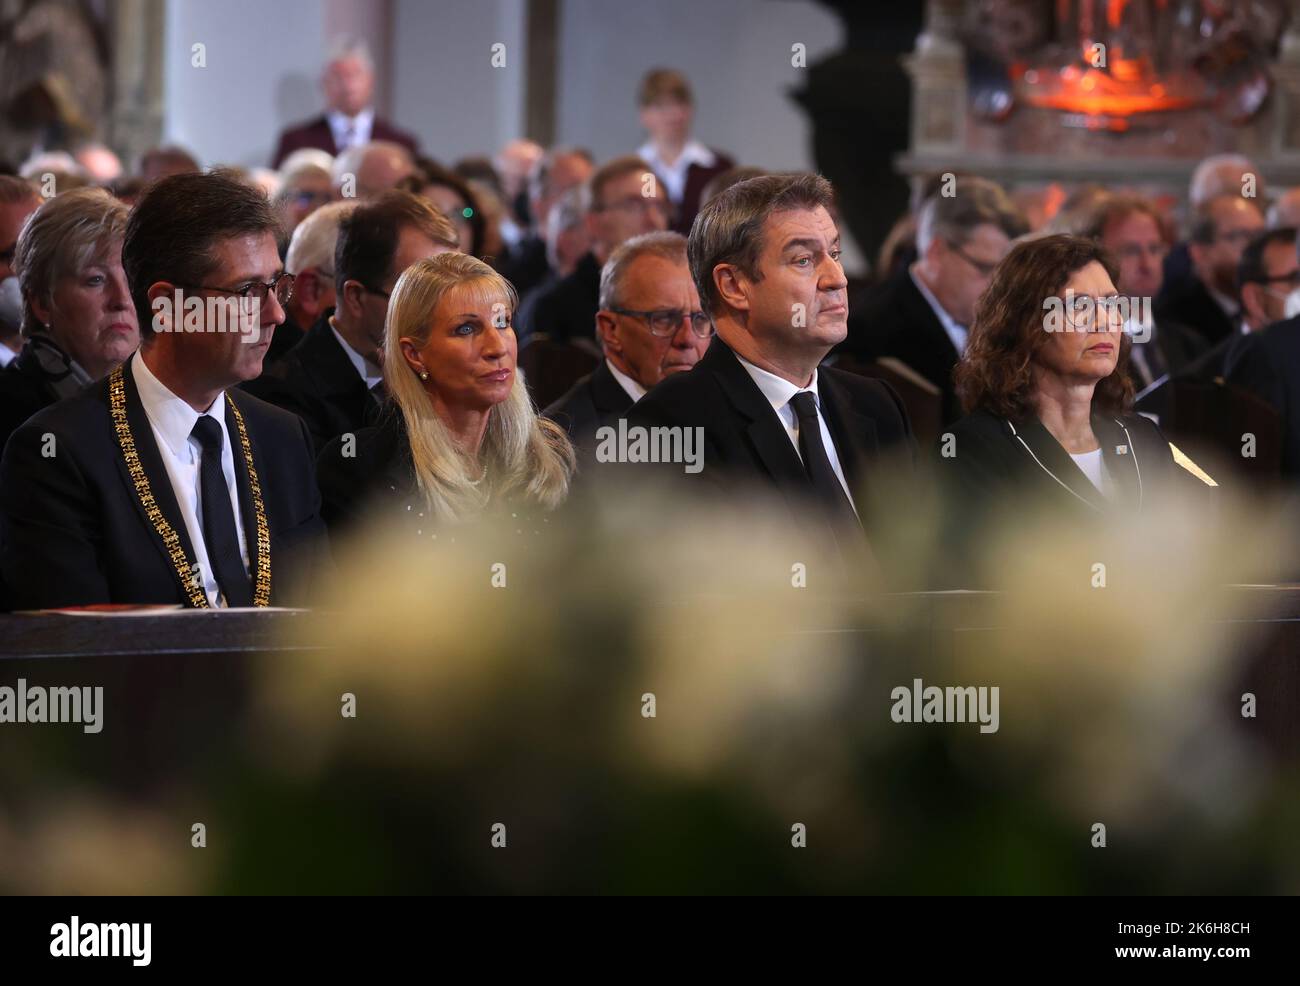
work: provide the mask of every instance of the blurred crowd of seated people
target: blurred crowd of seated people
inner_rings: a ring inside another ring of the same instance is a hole
[[[374,111],[374,67],[363,45],[335,47],[322,70],[323,113],[280,134],[269,168],[203,163],[179,146],[153,148],[127,169],[104,144],[40,150],[0,175],[0,602],[12,609],[117,603],[245,606],[308,598],[333,536],[373,514],[413,512],[420,537],[502,508],[529,517],[554,511],[603,472],[602,436],[660,429],[700,436],[702,469],[674,469],[687,495],[774,494],[796,528],[833,547],[837,563],[889,567],[874,543],[880,508],[863,493],[880,474],[937,488],[955,557],[994,504],[1013,496],[1097,515],[1152,510],[1163,483],[1283,488],[1300,478],[1300,189],[1271,189],[1246,157],[1221,153],[1198,163],[1185,196],[1149,188],[1052,183],[1013,189],[956,168],[916,182],[914,201],[883,243],[854,244],[870,262],[845,270],[850,227],[826,178],[744,165],[693,137],[694,91],[681,71],[653,68],[631,98],[646,142],[606,161],[577,146],[543,147],[522,137],[482,156],[439,161],[437,134],[412,134]],[[242,310],[237,332],[222,320]]]

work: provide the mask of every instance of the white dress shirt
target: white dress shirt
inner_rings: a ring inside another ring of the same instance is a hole
[[[639,401],[648,391],[634,379],[622,372],[607,358],[604,362],[616,380],[622,388],[634,402]]]
[[[373,108],[367,107],[355,117],[349,117],[336,110],[329,111],[327,118],[337,152],[341,152],[348,147],[368,143],[371,139],[374,117]]]
[[[365,382],[367,389],[371,390],[383,380],[382,369],[362,356],[362,355],[352,348],[336,327],[334,318],[332,315],[328,322],[331,331],[341,347],[360,376]]]
[[[17,357],[18,353],[11,349],[3,343],[0,343],[0,368],[7,366]]]
[[[200,468],[202,453],[201,446],[190,435],[200,415],[186,402],[174,394],[152,374],[138,353],[131,359],[131,371],[175,495],[195,556],[192,561],[197,563],[209,604],[215,607],[226,605],[207,555],[201,518]],[[225,417],[225,397],[223,392],[205,414],[217,420],[224,437],[222,453],[222,470],[228,490],[245,571],[249,568],[248,550],[240,507],[231,436],[227,431]]]
[[[670,166],[664,163],[651,143],[647,142],[638,151],[638,156],[650,166],[662,182],[671,201],[676,204],[681,204],[684,193],[687,172],[691,164],[697,164],[703,167],[711,167],[716,164],[717,158],[710,149],[694,140],[688,140],[675,162]]]
[[[922,278],[917,275],[914,269],[909,267],[909,275],[919,291],[934,312],[945,332],[953,343],[959,356],[964,355],[968,333],[968,328],[960,324],[945,310],[932,293]]]
[[[810,385],[806,388],[800,388],[786,380],[749,362],[737,355],[736,357],[772,407],[782,424],[801,461],[802,457],[799,447],[799,425],[797,416],[790,402],[795,395],[805,390],[812,393],[816,402],[822,441],[832,468],[851,504],[856,507],[844,475],[833,439],[827,424],[818,390],[817,373],[815,369]]]

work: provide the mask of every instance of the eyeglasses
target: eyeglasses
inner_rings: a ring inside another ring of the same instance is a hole
[[[1300,287],[1300,269],[1282,275],[1254,277],[1249,279],[1244,283],[1273,284],[1271,283],[1281,282],[1290,287]]]
[[[1075,294],[1069,293],[1064,308],[1066,318],[1075,329],[1087,332],[1094,331],[1116,331],[1123,326],[1128,314],[1129,300],[1118,296],[1096,297],[1085,294]],[[1100,318],[1105,319],[1107,328],[1094,329]]]
[[[687,312],[676,310],[658,310],[646,311],[613,308],[608,309],[618,314],[643,319],[654,336],[663,338],[673,336],[684,319],[689,319],[691,330],[698,338],[708,338],[713,335],[714,329],[711,320],[707,314],[701,311]]]
[[[951,241],[946,241],[951,250],[973,267],[982,277],[989,277],[995,270],[998,262],[988,262],[980,261],[972,257],[968,254],[958,245]]]
[[[267,282],[255,281],[242,287],[233,289],[211,286],[197,285],[189,286],[189,290],[204,290],[256,300],[259,304],[264,303],[268,295],[274,292],[277,301],[282,307],[288,304],[293,296],[296,275],[283,271]]]

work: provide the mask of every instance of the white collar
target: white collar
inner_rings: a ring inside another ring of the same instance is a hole
[[[778,411],[789,403],[793,396],[803,391],[811,392],[815,398],[820,412],[817,371],[815,369],[810,384],[805,388],[798,387],[789,381],[755,365],[736,354],[737,359],[774,409]]]
[[[1223,312],[1231,318],[1237,317],[1241,311],[1240,305],[1232,298],[1220,292],[1214,288],[1206,284],[1206,290],[1216,304]]]
[[[692,164],[697,164],[703,167],[713,167],[718,159],[708,147],[691,138],[684,145],[681,153],[670,169],[684,171]],[[661,160],[652,142],[647,141],[638,151],[638,156],[648,163],[668,169],[670,166]]]
[[[382,380],[382,369],[367,360],[351,346],[337,329],[334,316],[330,315],[328,322],[329,328],[361,378],[365,381],[368,389],[372,388]]]
[[[640,400],[648,391],[634,379],[621,371],[606,357],[605,364],[622,388],[634,402]]]
[[[332,130],[339,132],[350,126],[354,127],[357,131],[369,130],[372,126],[374,117],[373,107],[366,107],[353,118],[337,110],[330,110],[327,114],[327,120]]]
[[[187,449],[189,439],[200,414],[163,384],[148,368],[141,354],[137,352],[131,359],[131,371],[141,402],[153,428],[167,446],[173,457],[182,458],[188,454]],[[223,391],[204,414],[214,418],[225,432],[225,396]]]
[[[966,328],[956,321],[943,307],[923,280],[910,265],[907,272],[920,293],[932,309],[944,328],[946,333],[951,337],[956,332],[962,334],[966,333]]]

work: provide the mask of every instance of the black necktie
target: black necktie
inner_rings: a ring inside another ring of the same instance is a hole
[[[223,432],[217,420],[209,415],[200,415],[190,435],[199,443],[202,450],[200,466],[200,487],[203,535],[209,562],[228,607],[246,607],[252,605],[251,585],[244,567],[230,495],[222,468]]]
[[[790,404],[795,412],[799,428],[798,442],[804,465],[816,493],[828,509],[828,513],[833,525],[837,526],[850,523],[858,525],[857,516],[831,464],[822,440],[816,397],[809,391],[802,391],[791,397]]]

